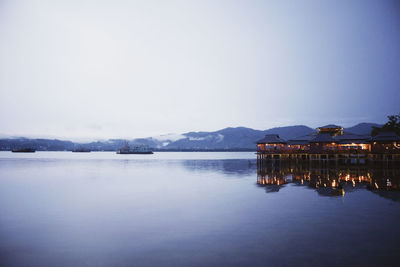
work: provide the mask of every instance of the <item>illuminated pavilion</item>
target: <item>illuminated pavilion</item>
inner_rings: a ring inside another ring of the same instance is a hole
[[[317,128],[317,133],[288,140],[281,139],[278,134],[269,134],[257,142],[257,158],[258,162],[262,162],[274,160],[312,161],[316,161],[342,163],[365,163],[381,161],[400,163],[400,138],[395,132],[383,132],[374,137],[363,135],[359,135],[343,131],[343,127],[335,125],[328,125]]]

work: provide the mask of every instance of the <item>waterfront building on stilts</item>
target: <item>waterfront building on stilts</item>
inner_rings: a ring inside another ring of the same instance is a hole
[[[257,160],[260,165],[266,162],[283,161],[308,162],[343,164],[361,164],[377,162],[392,162],[395,164],[400,164],[400,138],[395,132],[383,132],[373,137],[369,136],[355,134],[344,131],[341,126],[333,125],[328,125],[317,128],[317,133],[288,140],[281,139],[278,134],[269,134],[257,142]]]

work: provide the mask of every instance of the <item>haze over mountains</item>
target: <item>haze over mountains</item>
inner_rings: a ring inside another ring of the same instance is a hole
[[[254,150],[256,141],[262,138],[267,134],[279,134],[281,138],[288,140],[301,136],[308,135],[316,132],[317,130],[303,125],[295,125],[297,126],[278,127],[265,130],[256,130],[244,127],[227,128],[212,132],[190,132],[182,134],[171,134],[153,137],[133,139],[129,141],[129,145],[146,145],[156,150],[168,150],[172,151],[187,150]],[[112,139],[105,141],[100,141],[85,143],[78,143],[69,141],[45,139],[13,138],[4,138],[0,140],[0,150],[9,150],[17,148],[32,147],[38,150],[60,151],[67,150],[72,150],[78,148],[86,148],[91,150],[106,151],[116,151],[124,145],[125,140],[121,139]],[[371,123],[361,123],[344,130],[355,134],[366,135],[370,134],[373,126],[380,126],[379,124]]]

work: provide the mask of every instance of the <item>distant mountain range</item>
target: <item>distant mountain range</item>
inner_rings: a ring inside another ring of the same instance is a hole
[[[265,130],[256,130],[244,127],[228,128],[213,132],[190,132],[178,135],[172,134],[154,137],[135,139],[129,141],[129,145],[146,145],[156,150],[164,151],[201,151],[208,150],[212,151],[239,150],[254,150],[256,142],[267,134],[277,134],[282,138],[287,140],[306,135],[313,134],[316,130],[303,125],[295,125],[297,126],[278,127]],[[76,143],[69,141],[45,139],[11,138],[4,138],[0,140],[0,150],[9,150],[17,148],[32,147],[37,150],[54,151],[72,150],[78,148],[83,148],[95,151],[116,151],[124,145],[125,140],[121,139],[112,139],[105,141],[99,141],[87,143]],[[371,123],[361,123],[352,127],[346,128],[345,131],[362,135],[370,135],[373,126],[380,126],[379,124]]]
[[[211,149],[223,150],[232,149],[254,149],[256,141],[265,136],[265,134],[276,133],[280,135],[283,138],[289,139],[298,136],[312,133],[314,130],[306,126],[291,126],[287,127],[274,128],[262,131],[263,130],[256,130],[249,128],[242,127],[232,128],[227,128],[213,132],[191,132],[183,134],[181,139],[167,143],[164,141],[162,148],[167,149],[175,149],[173,150],[186,149],[194,150]]]
[[[360,123],[352,127],[346,128],[344,130],[355,134],[362,135],[370,135],[373,127],[381,127],[382,125],[374,123]]]

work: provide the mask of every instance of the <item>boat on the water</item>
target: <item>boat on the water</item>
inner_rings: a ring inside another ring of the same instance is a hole
[[[127,143],[126,143],[124,147],[117,151],[117,154],[153,154],[153,153],[148,146],[135,146],[131,148]]]
[[[22,148],[20,149],[12,149],[12,152],[17,153],[34,153],[36,150],[32,148]]]

